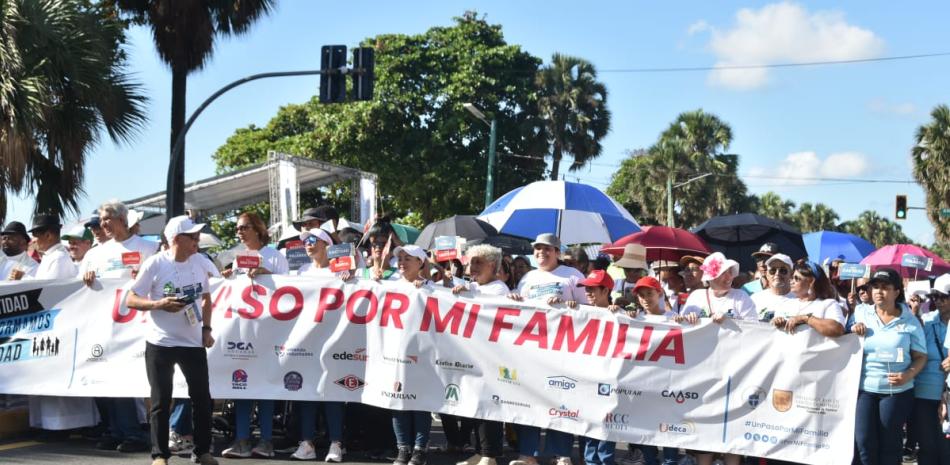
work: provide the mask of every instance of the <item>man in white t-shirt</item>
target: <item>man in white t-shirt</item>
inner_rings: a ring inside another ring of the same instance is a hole
[[[157,252],[158,244],[131,233],[128,226],[128,208],[116,199],[102,204],[99,209],[100,226],[110,239],[88,251],[79,267],[79,275],[90,287],[96,278],[133,278],[135,273],[147,259]]]
[[[8,280],[15,281],[34,275],[39,264],[26,253],[30,238],[23,223],[12,221],[0,232],[0,244],[3,252],[0,256],[0,281]]]
[[[706,257],[702,266],[703,274],[702,281],[708,283],[709,288],[696,290],[691,293],[683,307],[681,315],[685,316],[692,313],[702,317],[710,317],[716,322],[721,322],[726,316],[742,320],[757,320],[757,315],[754,303],[744,291],[731,288],[732,282],[739,272],[739,264],[733,260],[727,258],[720,252],[716,252]]]
[[[163,232],[171,248],[149,258],[141,267],[127,297],[126,305],[149,312],[149,331],[146,341],[145,359],[147,376],[151,389],[150,431],[153,465],[166,465],[170,452],[168,446],[174,367],[178,365],[187,382],[194,424],[194,444],[193,461],[205,465],[216,465],[217,461],[210,455],[211,437],[211,401],[208,372],[207,351],[215,342],[211,334],[211,303],[209,278],[198,254],[199,233],[204,224],[195,224],[187,215],[171,218]]]
[[[29,232],[34,236],[36,247],[42,254],[42,259],[33,277],[35,279],[64,279],[75,278],[77,270],[60,238],[62,225],[56,215],[40,214],[34,217],[33,224]]]
[[[574,301],[584,305],[588,303],[586,295],[581,288],[577,288],[577,283],[584,279],[583,275],[574,268],[558,264],[558,259],[560,252],[560,240],[555,234],[546,233],[538,236],[536,241],[532,243],[535,258],[539,267],[527,273],[520,282],[516,293],[508,294],[512,299],[520,301],[525,300],[540,300],[550,304]]]
[[[793,261],[786,254],[774,254],[765,261],[768,278],[768,287],[751,295],[751,298],[756,306],[757,313],[760,321],[770,322],[775,315],[775,312],[783,305],[784,301],[795,296],[790,290],[790,279],[793,267]]]

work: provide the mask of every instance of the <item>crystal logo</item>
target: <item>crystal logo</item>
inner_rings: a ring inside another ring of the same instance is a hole
[[[547,379],[547,389],[562,390],[567,391],[575,389],[577,385],[577,380],[566,376],[548,376]]]
[[[519,385],[518,379],[517,370],[507,367],[503,366],[499,366],[499,371],[498,380],[508,384]]]
[[[691,434],[695,432],[695,425],[691,422],[685,422],[681,423],[659,423],[659,431],[662,433],[685,434]]]
[[[445,403],[451,405],[457,405],[459,401],[460,393],[460,389],[458,385],[454,384],[450,384],[446,386],[444,396]]]
[[[695,392],[679,391],[665,390],[660,394],[665,398],[670,398],[674,400],[677,404],[682,404],[689,400],[699,400],[699,394]]]
[[[553,407],[549,409],[549,416],[552,417],[561,418],[576,421],[579,419],[579,410],[572,410],[562,404],[560,407]]]
[[[350,353],[344,350],[343,352],[333,354],[332,357],[333,360],[365,362],[369,359],[365,348],[355,349],[354,353]]]
[[[291,371],[286,373],[283,379],[285,388],[290,391],[298,391],[302,388],[303,382],[303,377],[299,372]]]
[[[346,389],[351,391],[355,391],[366,385],[365,381],[358,377],[354,375],[347,375],[335,381],[334,383]]]
[[[247,389],[248,375],[246,371],[242,369],[239,369],[232,372],[232,389],[241,390]]]

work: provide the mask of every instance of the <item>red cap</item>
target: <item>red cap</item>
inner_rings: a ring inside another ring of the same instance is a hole
[[[647,276],[639,279],[636,283],[632,292],[636,293],[639,288],[645,287],[654,289],[662,294],[663,289],[660,283],[656,278]]]
[[[578,287],[583,286],[593,286],[591,287],[599,286],[611,289],[614,287],[614,279],[603,270],[594,270],[589,274],[587,278],[579,282],[578,283]]]

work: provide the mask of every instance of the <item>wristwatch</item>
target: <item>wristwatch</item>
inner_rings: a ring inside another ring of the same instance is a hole
[[[212,327],[208,326],[202,326],[202,330],[203,332],[205,331],[210,332],[212,331]]]

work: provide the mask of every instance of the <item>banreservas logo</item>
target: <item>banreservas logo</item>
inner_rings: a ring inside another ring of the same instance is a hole
[[[695,392],[683,391],[665,390],[661,392],[661,396],[665,398],[669,398],[674,400],[678,404],[682,404],[689,400],[699,400],[699,394]]]
[[[492,402],[497,405],[505,405],[524,408],[531,408],[531,404],[524,402],[506,399],[504,399],[497,395],[492,395],[491,398]]]

